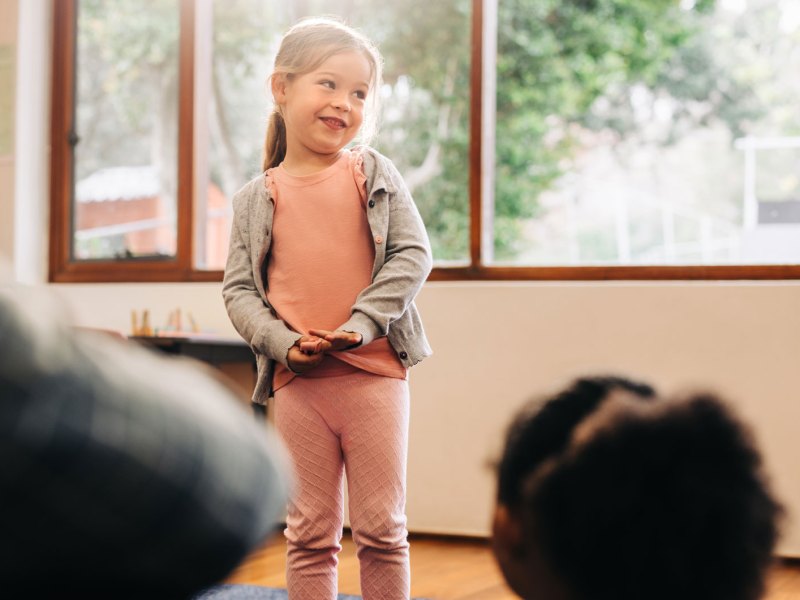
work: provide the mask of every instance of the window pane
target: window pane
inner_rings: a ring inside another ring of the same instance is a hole
[[[177,0],[150,0],[145,10],[139,0],[79,0],[78,5],[76,72],[76,133],[78,137],[74,155],[75,182],[73,220],[72,257],[76,260],[174,257],[176,252],[176,227],[179,4]]]
[[[207,85],[208,167],[197,189],[206,190],[204,226],[201,222],[195,229],[206,236],[204,246],[197,256],[203,268],[222,268],[226,255],[232,193],[261,170],[263,139],[272,100],[267,83],[281,35],[300,17],[315,15],[336,15],[364,32],[379,45],[385,60],[385,86],[380,90],[382,109],[379,134],[372,144],[394,161],[407,183],[427,225],[437,262],[467,262],[469,254],[468,149],[469,106],[470,0],[433,3],[421,0],[351,2],[347,0],[311,1],[215,0],[213,4],[213,38],[212,79]]]
[[[684,0],[680,2],[617,0],[595,3],[530,0],[501,0],[497,16],[497,93],[494,222],[491,231],[495,264],[538,265],[643,265],[800,263],[800,134],[797,109],[800,85],[800,5],[794,0]]]
[[[352,20],[378,43],[385,60],[381,127],[375,146],[396,164],[411,192],[426,225],[436,266],[469,263],[469,134],[470,98],[471,0],[430,1],[426,0],[401,0],[390,2],[375,1],[355,4],[360,7]]]
[[[258,0],[214,0],[207,15],[201,12],[208,2],[197,2],[198,31],[208,37],[204,42],[210,44],[208,56],[203,50],[198,52],[196,63],[198,121],[196,141],[201,158],[197,163],[198,187],[196,237],[196,267],[202,269],[224,269],[227,253],[232,214],[231,198],[236,191],[261,171],[263,138],[270,101],[266,82],[274,59],[274,45],[288,23],[286,2]],[[205,18],[210,26],[204,27]]]

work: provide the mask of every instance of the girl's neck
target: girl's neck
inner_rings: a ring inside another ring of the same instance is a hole
[[[341,150],[331,155],[309,154],[302,156],[298,156],[288,151],[281,164],[282,168],[291,175],[300,176],[309,175],[324,170],[338,161],[344,150]]]

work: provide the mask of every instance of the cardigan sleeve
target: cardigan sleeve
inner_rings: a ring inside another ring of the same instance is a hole
[[[288,351],[302,335],[293,331],[276,315],[258,289],[255,278],[260,271],[260,265],[253,265],[250,243],[251,237],[250,227],[267,227],[266,223],[251,221],[251,206],[254,201],[268,201],[257,196],[259,185],[252,183],[236,193],[233,201],[234,215],[230,238],[229,251],[223,281],[222,294],[229,317],[234,327],[255,352],[264,355],[285,365]]]
[[[387,334],[390,325],[406,311],[420,290],[432,268],[432,258],[429,240],[423,221],[401,176],[394,165],[385,157],[376,155],[376,167],[384,170],[393,191],[387,192],[388,218],[384,263],[371,282],[358,296],[352,308],[350,318],[339,328],[345,331],[352,331],[362,334],[362,344],[366,345],[376,338]]]

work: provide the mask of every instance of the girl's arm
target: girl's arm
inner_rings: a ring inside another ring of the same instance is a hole
[[[234,199],[234,216],[231,233],[228,257],[224,275],[222,293],[227,311],[234,327],[255,352],[276,360],[287,366],[287,353],[302,336],[287,327],[284,321],[277,317],[262,297],[254,281],[249,240],[243,233],[243,228],[247,233],[249,224],[248,207],[249,194],[243,190]]]
[[[421,288],[432,268],[432,259],[429,240],[423,221],[399,172],[388,159],[377,156],[375,162],[382,162],[397,193],[388,197],[389,223],[385,243],[385,262],[371,283],[358,296],[352,308],[350,319],[337,329],[344,331],[359,333],[362,337],[361,345],[369,344],[375,338],[386,335],[390,325],[404,313]]]

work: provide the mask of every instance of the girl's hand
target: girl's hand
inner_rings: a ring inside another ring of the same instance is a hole
[[[325,340],[317,336],[311,336],[303,335],[289,350],[287,354],[287,363],[290,369],[296,373],[302,374],[318,366],[323,359],[325,351],[331,348],[331,344]]]
[[[310,329],[308,334],[322,338],[330,344],[330,350],[337,351],[352,349],[359,346],[362,341],[362,335],[358,333],[338,330],[332,331],[317,329]]]
[[[324,353],[314,354],[308,355],[303,353],[298,346],[292,346],[289,350],[287,356],[287,363],[290,369],[294,372],[300,374],[304,373],[318,366],[324,357]]]
[[[313,335],[303,335],[293,344],[300,349],[303,353],[307,355],[323,353],[324,352],[331,349],[331,344],[321,337],[311,334]]]
[[[300,338],[298,346],[302,352],[307,355],[318,354],[330,348],[330,343],[323,339],[315,336],[304,336],[304,338]]]

